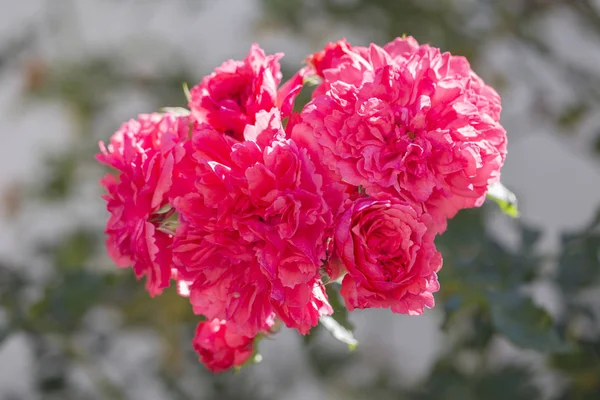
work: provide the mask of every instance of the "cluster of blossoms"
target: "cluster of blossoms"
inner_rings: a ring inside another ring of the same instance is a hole
[[[501,98],[472,71],[466,59],[445,53],[408,37],[396,39],[384,46],[357,47],[342,39],[307,58],[307,65],[281,86],[280,54],[267,55],[255,44],[243,61],[227,61],[189,91],[189,109],[142,115],[122,125],[96,159],[118,171],[102,179],[110,218],[106,227],[108,253],[119,267],[132,267],[139,278],[145,277],[147,291],[154,297],[175,281],[181,295],[188,297],[194,313],[205,318],[198,326],[193,344],[205,366],[216,372],[243,365],[252,357],[257,339],[274,333],[283,324],[306,335],[325,316],[333,315],[324,285],[341,283],[340,293],[348,309],[388,308],[395,313],[417,315],[434,305],[434,294],[439,288],[437,274],[443,261],[433,242],[446,228],[446,221],[461,209],[481,206],[489,186],[498,181],[506,152],[506,132],[499,123]],[[294,112],[294,100],[307,82],[318,82],[310,101],[298,112]]]

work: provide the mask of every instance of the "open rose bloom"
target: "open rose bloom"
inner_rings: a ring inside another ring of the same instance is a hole
[[[443,259],[433,242],[459,210],[482,205],[489,186],[498,182],[506,154],[506,133],[499,122],[501,108],[499,95],[476,75],[465,58],[443,53],[410,37],[395,40],[384,46],[355,47],[342,39],[307,57],[307,64],[283,84],[279,61],[283,54],[268,55],[256,44],[242,61],[228,60],[190,89],[189,110],[141,115],[123,125],[102,148],[97,160],[115,170],[102,179],[109,218],[106,229],[108,253],[119,267],[131,267],[138,278],[145,277],[148,293],[155,297],[172,283],[180,295],[189,298],[190,310],[201,318],[193,344],[203,364],[216,373],[251,362],[258,341],[285,326],[307,335],[321,320],[330,329],[336,316],[328,300],[326,285],[340,293],[348,309],[387,308],[395,313],[417,315],[434,306],[434,295],[439,289],[437,274]],[[319,82],[308,104],[294,112],[294,100],[306,82]]]

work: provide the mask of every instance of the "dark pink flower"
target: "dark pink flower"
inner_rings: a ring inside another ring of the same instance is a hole
[[[210,217],[202,218],[185,213],[187,205],[179,203],[179,207],[184,213],[185,222],[179,227],[174,243],[173,253],[175,262],[180,271],[180,277],[190,282],[189,289],[189,299],[196,314],[204,315],[209,319],[227,319],[237,333],[250,337],[270,327],[275,316],[271,301],[271,283],[262,272],[251,245],[243,240],[238,233],[231,229],[217,227]],[[208,225],[200,226],[199,221],[206,221]],[[207,207],[195,203],[201,208],[208,211]]]
[[[241,366],[249,360],[254,351],[253,338],[243,336],[236,333],[230,328],[230,324],[223,320],[215,319],[198,323],[196,334],[192,342],[193,347],[198,354],[201,362],[211,371],[217,373],[223,372],[232,368]]]
[[[228,60],[206,77],[190,91],[191,97],[189,105],[193,118],[198,122],[207,123],[218,131],[229,135],[238,140],[243,140],[243,134],[246,127],[255,123],[257,114],[261,111],[268,111],[275,107],[279,107],[283,118],[287,117],[292,111],[294,100],[302,88],[308,69],[302,69],[287,82],[278,89],[282,76],[280,69],[279,60],[283,57],[283,53],[268,55],[255,43],[246,57],[243,61]]]
[[[291,137],[308,148],[315,159],[321,159],[324,165],[329,166],[337,178],[355,186],[362,186],[368,195],[377,196],[381,193],[391,193],[399,198],[422,204],[437,220],[440,231],[444,230],[445,219],[453,217],[459,209],[479,206],[483,203],[489,185],[498,181],[506,152],[506,133],[498,121],[501,107],[499,96],[473,72],[465,58],[451,55],[425,45],[419,46],[413,38],[398,39],[382,48],[372,45],[368,48],[354,48],[342,41],[325,49],[325,53],[313,57],[324,82],[301,114],[301,122],[296,122]]]
[[[196,312],[211,318],[227,319],[233,323],[240,334],[253,337],[275,313],[287,325],[305,333],[318,322],[319,313],[330,311],[318,279],[320,266],[325,258],[325,246],[327,234],[331,234],[334,216],[329,203],[338,208],[344,194],[323,191],[323,177],[317,173],[313,162],[306,152],[285,136],[278,109],[258,112],[255,124],[247,127],[243,132],[244,142],[239,142],[205,124],[193,136],[196,164],[194,190],[175,201],[175,207],[179,213],[182,224],[177,232],[174,244],[174,258],[182,278],[194,282],[190,287],[190,299]]]
[[[145,114],[139,116],[138,120],[131,120],[123,125],[112,137],[108,146],[100,143],[101,153],[96,157],[98,161],[116,169],[117,175],[108,174],[100,181],[108,193],[102,197],[107,201],[107,209],[110,215],[106,228],[107,237],[106,242],[108,253],[119,267],[132,266],[138,279],[146,275],[146,288],[152,296],[161,293],[162,289],[169,285],[172,267],[170,247],[172,236],[164,225],[174,212],[169,205],[169,191],[171,187],[173,174],[186,152],[180,143],[187,138],[190,128],[188,118],[167,114]]]
[[[433,307],[434,303],[433,293],[440,290],[436,274],[442,265],[442,256],[435,248],[434,241],[435,233],[429,228],[431,221],[429,215],[422,213],[421,208],[395,199],[381,199],[362,198],[350,204],[336,224],[334,242],[335,252],[343,264],[347,272],[342,281],[341,293],[349,310],[357,308],[390,308],[393,312],[414,315],[422,314],[425,307]]]
[[[368,48],[357,46],[351,46],[349,42],[344,38],[334,43],[328,43],[324,49],[311,55],[307,59],[307,63],[311,69],[309,71],[321,78],[321,84],[317,87],[313,93],[313,97],[325,94],[330,88],[332,83],[339,81],[348,84],[360,85],[363,80],[364,72],[373,68],[368,61],[369,59]]]

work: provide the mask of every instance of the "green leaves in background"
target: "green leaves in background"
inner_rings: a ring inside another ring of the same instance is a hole
[[[581,232],[573,234],[574,233],[563,234],[562,239],[562,252],[558,261],[558,270],[557,283],[567,292],[571,292],[580,290],[585,287],[589,287],[597,284],[600,276],[600,235],[596,233]]]
[[[568,400],[572,399],[585,400],[595,400],[600,398],[600,337],[593,341],[589,340],[581,341],[573,352],[553,355],[550,360],[550,365],[557,370],[562,372],[570,379],[571,383],[558,398],[560,400]]]
[[[49,158],[46,163],[46,179],[39,189],[39,195],[44,199],[50,201],[56,201],[63,200],[72,194],[73,187],[75,182],[75,178],[78,160],[74,152],[68,151],[60,155]]]
[[[41,300],[33,304],[29,311],[29,324],[32,329],[48,332],[59,332],[68,333],[76,330],[85,314],[95,305],[99,303],[106,292],[104,281],[101,275],[84,270],[66,270],[51,284],[47,286],[44,295]]]
[[[513,365],[509,365],[493,370],[478,370],[472,375],[464,372],[457,368],[453,359],[446,357],[438,361],[434,367],[427,381],[422,383],[417,390],[410,392],[407,398],[411,400],[444,399],[477,400],[528,400],[540,398],[540,392],[532,383],[533,373],[525,367]]]
[[[544,310],[533,303],[532,299],[521,294],[513,292],[505,293],[498,293],[488,292],[489,305],[493,324],[498,333],[503,335],[517,346],[548,353],[567,350],[567,346],[560,338],[550,315]]]
[[[536,250],[536,245],[541,235],[539,231],[516,221],[514,227],[521,239],[515,246],[508,247],[487,233],[483,219],[484,213],[477,210],[466,210],[460,212],[454,220],[450,221],[448,231],[438,239],[437,243],[444,256],[444,267],[439,274],[441,290],[437,297],[438,304],[443,304],[447,316],[442,327],[449,329],[454,324],[469,321],[472,333],[464,338],[463,345],[469,347],[480,349],[485,348],[494,334],[500,334],[518,346],[548,353],[565,350],[566,344],[561,340],[556,324],[546,311],[534,304],[530,298],[521,294],[522,287],[532,282],[539,273],[542,259]]]

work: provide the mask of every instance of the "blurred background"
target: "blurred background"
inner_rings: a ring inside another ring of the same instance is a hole
[[[0,169],[0,363],[0,400],[68,399],[413,399],[600,399],[600,213],[600,0],[0,0]],[[501,179],[518,196],[522,218],[516,220],[502,214],[494,204],[461,212],[438,242],[445,260],[436,307],[419,317],[398,316],[381,309],[350,314],[359,346],[353,353],[319,329],[305,338],[288,329],[259,345],[264,361],[240,372],[213,376],[200,365],[190,343],[197,320],[186,301],[171,290],[152,300],[130,270],[117,270],[104,252],[103,231],[106,215],[98,181],[104,171],[93,159],[99,140],[107,140],[124,120],[167,106],[185,106],[182,83],[193,85],[227,58],[243,59],[253,41],[269,52],[285,51],[284,78],[300,67],[305,56],[344,36],[356,45],[381,44],[405,33],[455,54],[467,56],[477,72],[503,95],[502,121],[509,134],[509,152]]]

